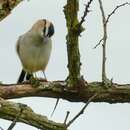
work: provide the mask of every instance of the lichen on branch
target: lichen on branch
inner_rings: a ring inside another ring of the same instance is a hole
[[[2,20],[11,13],[12,9],[14,9],[14,7],[15,7],[22,1],[24,0],[0,0],[0,22]]]
[[[35,113],[31,108],[26,105],[12,102],[11,101],[7,101],[1,98],[0,99],[0,118],[2,118],[7,120],[11,120],[13,121],[17,116],[19,112],[20,114],[20,112],[22,108],[22,112],[18,119],[18,122],[22,122],[23,123],[28,124],[42,130],[44,129],[45,130],[67,130],[66,126],[64,124],[60,123],[58,123],[48,120],[46,116],[43,116]]]

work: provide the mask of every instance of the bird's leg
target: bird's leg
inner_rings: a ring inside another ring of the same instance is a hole
[[[44,81],[47,81],[47,79],[46,75],[44,71],[42,71],[44,76]]]

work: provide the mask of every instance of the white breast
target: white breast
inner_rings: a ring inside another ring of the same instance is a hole
[[[43,40],[39,45],[32,43],[34,42],[38,42],[36,41],[31,39],[27,40],[25,38],[21,38],[21,42],[19,44],[19,56],[22,63],[24,69],[28,72],[35,72],[41,70],[43,70],[44,71],[49,60],[52,46],[51,39],[47,39],[49,40],[45,43],[43,43]]]

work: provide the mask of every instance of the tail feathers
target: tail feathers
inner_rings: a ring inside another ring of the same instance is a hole
[[[22,69],[21,73],[18,79],[17,83],[21,83],[25,80],[30,80],[30,78],[34,75],[29,73],[28,73]]]
[[[52,117],[54,113],[59,102],[59,98],[58,98],[55,105],[53,110],[51,114],[51,118]]]
[[[23,69],[22,69],[21,73],[18,79],[17,83],[22,83],[24,80],[26,73]]]

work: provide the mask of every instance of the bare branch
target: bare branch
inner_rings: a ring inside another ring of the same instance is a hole
[[[89,11],[90,5],[93,1],[94,0],[90,0],[85,6],[85,10],[83,16],[81,17],[81,21],[79,23],[79,27],[81,27],[81,26],[85,20],[85,18],[90,11],[90,9]]]
[[[69,127],[80,115],[84,113],[84,111],[88,105],[97,95],[97,93],[95,94],[91,97],[89,99],[85,105],[75,117],[66,124],[67,127]]]
[[[103,84],[107,84],[108,79],[107,81],[106,70],[106,48],[107,34],[107,26],[105,14],[103,7],[102,1],[100,0],[98,0],[99,2],[101,12],[102,16],[103,30],[103,34],[104,32],[103,37],[100,41],[102,41],[103,42],[102,47],[102,58],[103,56],[102,61],[102,82]]]
[[[99,1],[100,9],[101,11],[103,24],[107,23],[106,22],[105,11],[104,13],[103,5],[101,0],[97,0]]]
[[[106,22],[107,24],[110,18],[117,10],[118,9],[121,7],[125,6],[126,5],[130,5],[130,3],[126,2],[126,3],[121,4],[115,7],[117,8],[113,9],[113,10],[108,16],[106,20]]]
[[[103,36],[99,42],[94,48],[96,48],[99,44],[100,46],[101,42],[103,42],[102,47],[103,48],[102,51],[103,49],[102,56],[103,56],[102,61],[102,83],[106,85],[106,86],[110,86],[111,85],[111,81],[107,78],[106,73],[106,50],[107,36],[107,25],[111,16],[116,12],[116,10],[123,6],[128,5],[130,5],[130,3],[127,2],[117,6],[116,7],[108,16],[106,19],[105,14],[103,7],[102,0],[98,0],[99,2],[101,12],[102,16],[103,30]]]
[[[96,43],[96,46],[92,48],[95,49],[102,43],[103,39],[104,38],[100,39],[100,41],[99,41],[97,45]]]
[[[70,113],[68,110],[65,118],[64,123],[65,124],[66,124],[68,117]]]
[[[60,99],[58,98],[55,104],[53,111],[52,110],[51,117],[52,117],[56,109]]]

